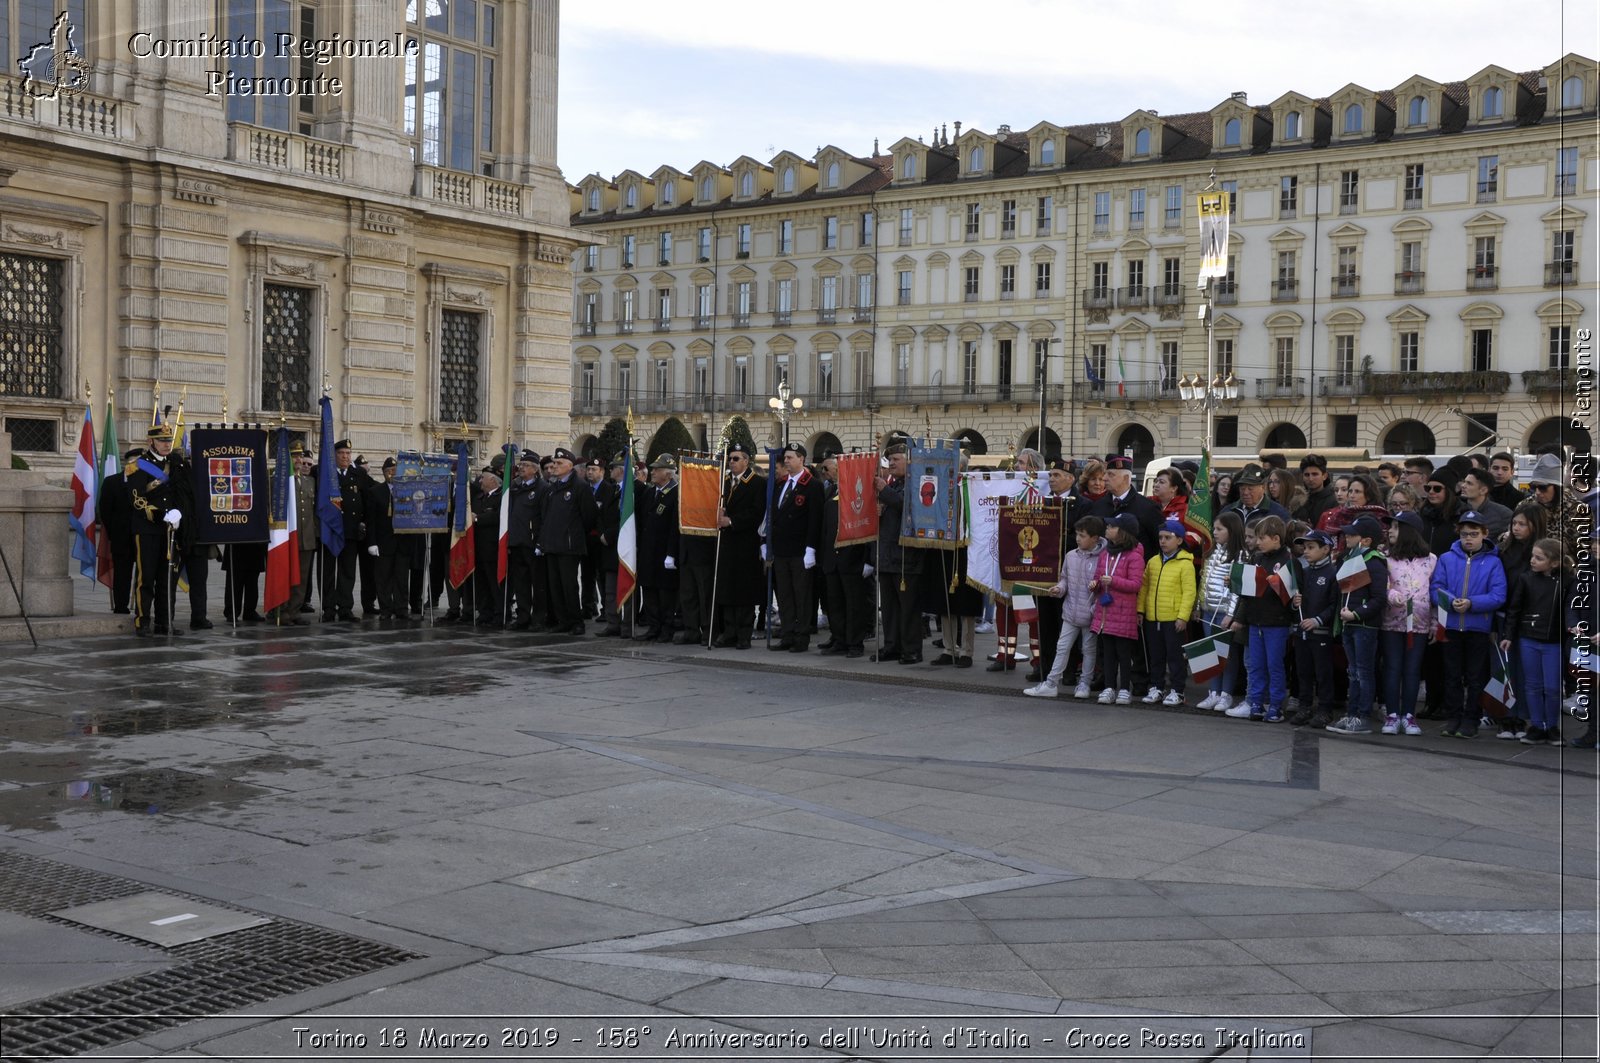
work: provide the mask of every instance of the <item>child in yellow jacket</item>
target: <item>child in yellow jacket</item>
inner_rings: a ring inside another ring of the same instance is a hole
[[[1169,518],[1158,533],[1158,554],[1146,563],[1137,606],[1144,623],[1146,645],[1149,649],[1151,685],[1143,700],[1147,704],[1161,703],[1169,707],[1182,706],[1188,673],[1183,646],[1185,627],[1194,610],[1197,593],[1196,568],[1193,557],[1184,547],[1185,529],[1179,520]],[[1166,692],[1163,698],[1163,675],[1166,679]]]

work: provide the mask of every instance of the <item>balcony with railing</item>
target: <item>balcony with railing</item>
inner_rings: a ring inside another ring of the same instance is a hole
[[[303,174],[341,181],[345,173],[345,147],[340,144],[301,135],[236,122],[230,124],[229,159],[290,174]]]
[[[1384,395],[1432,396],[1442,398],[1452,398],[1465,395],[1506,394],[1510,389],[1511,377],[1507,371],[1402,371],[1359,372],[1351,370],[1321,377],[1318,383],[1318,395],[1329,397]],[[1525,383],[1531,374],[1523,373]]]
[[[1360,292],[1359,274],[1351,272],[1337,274],[1334,279],[1331,295],[1334,298],[1354,298],[1359,296]]]
[[[859,306],[853,309],[852,317],[853,323],[864,323],[872,321],[874,316],[874,308],[870,306]]]
[[[588,337],[597,335],[597,323],[593,320],[585,320],[578,323],[580,335]]]
[[[635,323],[633,319],[625,319],[617,321],[617,333],[620,335],[629,335],[634,333],[635,329]]]
[[[1038,387],[1032,383],[924,386],[881,386],[859,391],[821,390],[794,393],[808,410],[858,410],[870,405],[937,406],[1020,404],[1036,407],[1039,400]],[[713,396],[692,392],[634,392],[610,389],[578,389],[573,392],[571,416],[607,417],[625,415],[628,411],[653,413],[660,412],[681,413],[702,412],[714,405],[718,411],[766,411],[766,396],[733,390]],[[1067,384],[1051,384],[1045,402],[1057,405],[1067,399]],[[1159,382],[1149,381],[1140,394],[1159,392]],[[1074,393],[1089,385],[1081,383],[1073,385]],[[1176,398],[1176,390],[1171,390],[1160,396]],[[1108,385],[1115,398],[1116,384]]]
[[[781,310],[773,312],[774,326],[788,326],[792,324],[792,320],[793,314],[791,310]]]
[[[817,312],[817,323],[820,325],[831,325],[837,323],[837,309],[831,307],[827,308],[820,308]]]
[[[671,318],[660,317],[654,320],[654,332],[659,333],[671,332]]]
[[[67,132],[100,140],[127,141],[134,137],[133,103],[84,91],[60,91],[48,98],[40,98],[23,89],[21,78],[0,73],[0,121],[19,123]],[[5,59],[8,63],[16,58],[8,54]]]
[[[1110,309],[1114,301],[1114,290],[1106,286],[1106,288],[1090,288],[1082,290],[1082,305],[1084,309]]]
[[[1154,304],[1158,307],[1180,307],[1184,304],[1186,292],[1184,286],[1178,283],[1165,283],[1153,289]]]
[[[712,323],[712,316],[703,314],[697,314],[694,319],[694,329],[698,331],[710,330]],[[740,315],[734,314],[736,322]],[[749,315],[745,315],[746,321]]]
[[[1565,259],[1546,263],[1544,286],[1555,287],[1574,284],[1578,279],[1578,271],[1576,259]]]
[[[1490,265],[1480,265],[1467,268],[1466,289],[1471,290],[1493,290],[1499,287],[1497,267]]]
[[[1425,273],[1421,271],[1403,271],[1395,274],[1395,294],[1422,294],[1425,290]]]
[[[1570,370],[1554,369],[1522,371],[1521,375],[1524,391],[1530,394],[1538,394],[1565,391]]]
[[[1148,287],[1144,285],[1128,285],[1119,290],[1117,301],[1118,308],[1123,310],[1142,309],[1149,307],[1150,292]]]
[[[526,186],[481,175],[424,165],[417,165],[413,194],[425,200],[462,209],[492,213],[510,217],[532,218],[533,198]]]
[[[1293,302],[1299,300],[1297,280],[1291,278],[1275,280],[1272,284],[1271,298],[1272,302]]]
[[[1213,301],[1215,305],[1238,305],[1238,287],[1235,281],[1222,280],[1215,282],[1212,288]]]
[[[1302,400],[1307,394],[1307,379],[1303,375],[1283,374],[1257,379],[1255,383],[1255,398],[1263,400],[1283,399],[1292,400]]]

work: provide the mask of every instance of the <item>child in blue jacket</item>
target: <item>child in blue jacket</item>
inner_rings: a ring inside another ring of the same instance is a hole
[[[1506,575],[1493,543],[1488,540],[1485,517],[1471,509],[1456,519],[1457,541],[1440,557],[1429,586],[1441,615],[1435,621],[1443,627],[1444,709],[1447,722],[1441,734],[1447,737],[1475,738],[1479,719],[1478,700],[1487,683],[1494,650],[1491,629],[1495,613],[1505,605],[1507,594]]]

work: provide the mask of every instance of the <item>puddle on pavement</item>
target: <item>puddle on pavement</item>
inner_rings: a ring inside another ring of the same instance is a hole
[[[271,791],[227,778],[203,776],[174,769],[160,768],[135,770],[60,782],[46,783],[0,792],[0,822],[16,829],[47,831],[74,825],[60,820],[61,816],[88,811],[117,811],[147,816],[178,812],[209,804],[236,804]]]

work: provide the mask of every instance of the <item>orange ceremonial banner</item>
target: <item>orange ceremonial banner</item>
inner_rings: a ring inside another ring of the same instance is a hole
[[[680,470],[680,500],[679,505],[680,533],[688,535],[713,536],[718,533],[718,512],[721,495],[722,474],[720,465],[715,460],[689,458],[682,459]]]

